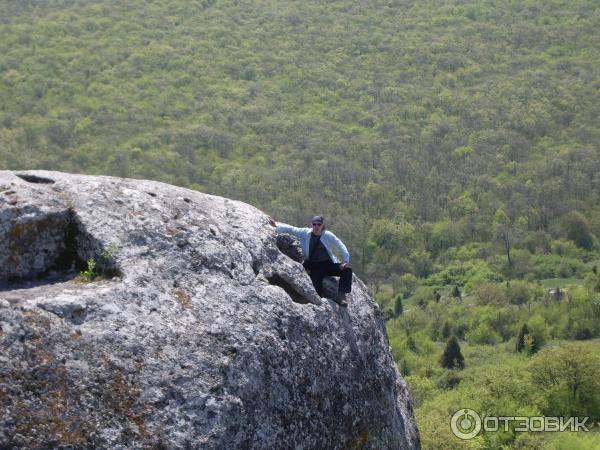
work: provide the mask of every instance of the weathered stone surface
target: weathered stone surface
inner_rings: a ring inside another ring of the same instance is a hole
[[[348,309],[318,297],[301,265],[286,255],[295,244],[286,238],[277,239],[264,214],[249,205],[156,182],[33,171],[20,175],[0,171],[0,448],[46,448],[69,444],[81,448],[332,449],[402,449],[419,447],[418,435],[406,387],[392,360],[381,314],[360,280],[355,278]],[[92,258],[109,278],[82,284],[71,279]]]

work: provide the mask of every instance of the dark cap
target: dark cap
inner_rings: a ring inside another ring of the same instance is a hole
[[[315,216],[313,216],[312,221],[314,223],[324,223],[324,219],[323,216],[317,215]]]

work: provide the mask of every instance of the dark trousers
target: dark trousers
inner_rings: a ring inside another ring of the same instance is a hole
[[[304,265],[309,271],[310,277],[317,293],[322,297],[323,285],[323,278],[326,276],[340,276],[338,288],[339,292],[347,293],[351,292],[352,276],[352,271],[351,267],[347,266],[342,270],[340,270],[340,264],[329,261],[323,261],[319,262],[305,262]]]

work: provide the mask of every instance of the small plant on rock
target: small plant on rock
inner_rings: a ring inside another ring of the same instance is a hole
[[[76,280],[82,282],[91,282],[96,276],[96,261],[92,258],[91,258],[87,260],[87,269],[83,271],[77,276]]]
[[[111,261],[112,263],[113,256],[117,249],[117,244],[113,242],[99,256],[98,261],[94,258],[89,258],[87,261],[87,268],[78,274],[78,276],[74,279],[79,282],[91,282],[99,278],[110,278],[118,274],[118,270],[112,267]]]

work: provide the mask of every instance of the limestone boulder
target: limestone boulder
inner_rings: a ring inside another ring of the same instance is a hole
[[[41,171],[15,172],[1,171],[0,176],[0,448],[52,448],[71,444],[72,448],[333,449],[417,449],[420,443],[407,389],[392,358],[381,313],[362,282],[355,277],[347,309],[316,294],[301,264],[293,258],[294,240],[277,236],[264,213],[247,204],[157,182]]]

